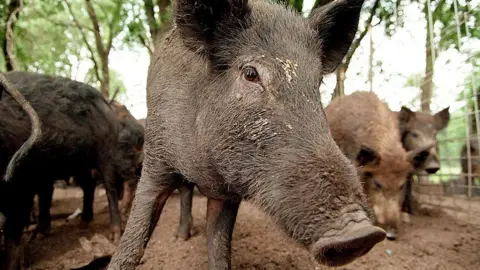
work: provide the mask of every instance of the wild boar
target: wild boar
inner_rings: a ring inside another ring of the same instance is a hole
[[[353,165],[341,152],[332,139],[321,103],[319,88],[323,76],[336,68],[348,50],[357,29],[362,0],[334,1],[314,11],[308,19],[282,5],[267,1],[251,0],[215,1],[195,0],[177,0],[175,6],[174,27],[165,37],[152,59],[147,80],[147,119],[143,168],[125,232],[108,268],[125,270],[134,269],[139,262],[168,197],[176,189],[192,183],[208,198],[207,223],[209,269],[231,269],[231,239],[238,208],[242,199],[248,199],[266,212],[291,237],[311,251],[318,262],[328,265],[343,265],[366,253],[377,243],[385,238],[385,231],[371,224],[371,214]]]

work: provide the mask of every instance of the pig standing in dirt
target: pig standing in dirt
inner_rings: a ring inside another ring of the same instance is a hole
[[[421,112],[414,112],[406,107],[402,107],[400,111],[394,113],[398,119],[399,126],[402,144],[407,151],[413,151],[427,147],[432,144],[434,145],[427,154],[425,161],[418,164],[415,169],[417,174],[422,174],[425,172],[429,174],[435,174],[440,168],[440,158],[438,152],[438,143],[436,139],[436,135],[447,126],[450,118],[449,107],[448,107],[433,115],[429,113]],[[402,206],[402,210],[412,215],[412,186],[413,176],[411,175],[407,178],[407,182],[405,188],[405,198]]]
[[[404,196],[404,185],[408,175],[412,173],[416,164],[426,158],[425,151],[429,150],[430,146],[415,152],[406,152],[401,142],[397,119],[384,103],[372,92],[356,92],[350,95],[334,99],[327,107],[325,111],[333,138],[344,154],[359,166],[358,173],[364,185],[364,189],[373,207],[377,222],[387,230],[387,238],[392,240],[396,238],[399,225],[402,203]]]
[[[141,153],[136,153],[132,147],[122,147],[120,142],[122,127],[108,103],[96,89],[85,84],[64,78],[25,72],[11,72],[3,74],[25,97],[38,113],[42,122],[42,136],[20,162],[16,164],[14,173],[4,181],[0,181],[0,211],[5,217],[4,229],[7,255],[6,260],[0,260],[0,269],[16,269],[21,263],[22,248],[21,239],[23,229],[28,223],[35,193],[39,193],[39,222],[36,231],[43,232],[48,231],[50,224],[50,210],[54,179],[65,179],[74,174],[84,192],[84,207],[81,221],[88,223],[93,217],[93,199],[95,182],[91,176],[91,170],[95,169],[100,173],[107,192],[111,221],[111,229],[113,241],[119,241],[121,232],[120,215],[118,207],[118,188],[123,184],[120,179],[132,179],[133,165]],[[1,116],[0,121],[0,168],[7,168],[7,162],[14,152],[29,134],[28,120],[21,109],[10,99],[4,97],[0,103]]]
[[[324,75],[334,70],[348,50],[357,29],[362,0],[334,1],[313,12],[309,20],[281,5],[259,0],[207,1],[176,0],[175,6],[175,26],[158,47],[149,69],[147,88],[147,103],[148,109],[143,170],[124,234],[108,268],[122,270],[134,269],[138,265],[168,197],[176,189],[188,183],[195,184],[208,199],[207,224],[209,269],[230,269],[232,232],[241,200],[247,198],[264,210],[286,233],[300,244],[310,249],[317,261],[327,265],[343,265],[368,252],[375,244],[384,239],[385,231],[371,224],[370,212],[353,164],[343,155],[332,139],[321,103],[318,88]]]

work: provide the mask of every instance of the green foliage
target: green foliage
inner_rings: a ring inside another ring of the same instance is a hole
[[[20,65],[21,69],[25,70],[66,76],[70,76],[72,67],[68,55],[75,55],[80,48],[80,46],[72,40],[72,36],[67,33],[65,25],[56,22],[67,19],[66,15],[63,11],[59,1],[45,0],[47,1],[34,1],[30,4],[26,4],[21,13],[14,30],[15,38],[15,48],[16,56]],[[6,16],[2,16],[0,20],[0,25],[1,29],[5,29]],[[5,60],[2,52],[0,70],[5,71]],[[0,31],[0,39],[3,43],[4,31]],[[5,6],[0,5],[0,12],[5,13]]]
[[[420,87],[422,83],[423,78],[423,74],[419,73],[415,73],[417,74],[413,74],[408,77],[407,78],[404,84],[404,87],[415,87],[420,88]]]
[[[380,2],[378,10],[377,17],[383,24],[385,31],[386,35],[390,36],[394,34],[398,28],[403,28],[404,24],[403,15],[404,10],[403,9],[405,4],[407,4],[403,2],[411,2],[406,0],[384,0]]]

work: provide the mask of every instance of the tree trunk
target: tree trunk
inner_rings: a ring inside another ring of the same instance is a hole
[[[102,76],[102,80],[100,81],[101,85],[101,92],[104,97],[108,99],[110,94],[110,86],[109,67],[109,56],[108,52],[99,52],[102,54],[101,57],[101,64],[102,68],[101,72]]]
[[[100,58],[100,66],[101,70],[98,72],[101,74],[101,78],[98,78],[100,82],[101,94],[108,100],[110,92],[109,61],[109,55],[112,41],[113,37],[113,33],[111,33],[109,41],[107,46],[104,46],[102,39],[102,34],[100,31],[100,27],[98,19],[95,10],[92,5],[91,0],[85,0],[86,8],[93,26],[94,32],[94,36],[98,54]],[[111,28],[110,31],[114,31]]]
[[[470,133],[478,136],[479,135],[477,131],[477,115],[480,114],[480,112],[477,113],[476,110],[479,106],[480,108],[480,87],[478,87],[477,91],[473,91],[472,94],[474,95],[473,99],[474,97],[476,100],[476,106],[474,102],[471,106],[472,109],[471,110],[473,113],[471,117],[470,118]]]
[[[368,73],[369,89],[371,91],[373,91],[373,76],[374,76],[373,72],[373,68],[374,52],[372,27],[370,26],[369,25],[370,37],[370,45],[369,64],[369,75]]]
[[[337,97],[341,96],[345,94],[344,90],[344,86],[346,69],[343,63],[337,68],[336,73],[336,86],[332,95],[331,101]]]
[[[426,45],[425,49],[426,57],[425,75],[422,82],[421,87],[421,111],[426,112],[431,112],[430,108],[431,100],[433,92],[433,83],[434,65],[432,55],[433,49],[434,51],[433,45],[431,42],[430,36],[431,32],[430,31],[431,27],[430,22],[428,18],[428,12],[426,7],[424,11],[427,23],[426,32]]]
[[[5,36],[2,42],[2,52],[4,56],[6,64],[6,71],[19,70],[19,65],[15,55],[14,33],[15,25],[21,10],[23,6],[23,0],[11,0],[8,6],[7,13],[7,19],[4,30]]]

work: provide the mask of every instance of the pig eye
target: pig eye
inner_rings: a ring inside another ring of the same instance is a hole
[[[373,174],[369,172],[366,172],[365,175],[366,178],[370,178],[373,177]]]
[[[259,75],[256,69],[250,66],[248,66],[244,68],[242,72],[243,74],[243,78],[248,81],[253,82],[258,82],[260,79]]]
[[[375,185],[375,186],[377,189],[378,190],[382,190],[382,185],[376,181],[374,181]]]
[[[414,132],[411,132],[411,136],[415,138],[417,138],[419,136],[418,133]]]
[[[406,184],[402,184],[399,189],[399,190],[403,190],[405,185]]]

